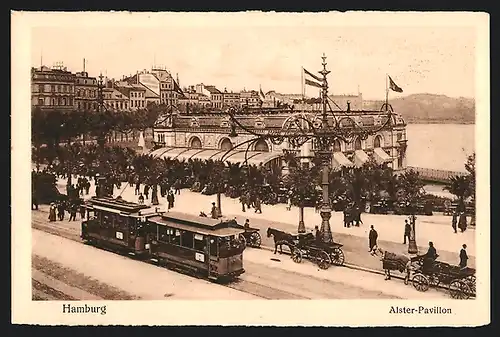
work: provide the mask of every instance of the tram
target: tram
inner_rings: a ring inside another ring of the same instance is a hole
[[[156,208],[107,197],[95,197],[86,202],[86,219],[82,221],[81,232],[81,240],[98,247],[107,248],[113,251],[130,254],[145,261],[149,260],[163,266],[204,277],[216,281],[231,280],[245,272],[243,265],[243,252],[246,245],[238,239],[244,231],[233,220],[204,218],[176,212],[165,213]]]

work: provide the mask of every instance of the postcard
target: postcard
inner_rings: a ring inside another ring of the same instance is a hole
[[[235,13],[30,12],[12,11],[12,322],[18,324],[69,325],[401,326],[480,326],[490,323],[489,113],[489,15],[484,13],[382,12],[271,13],[255,11]]]

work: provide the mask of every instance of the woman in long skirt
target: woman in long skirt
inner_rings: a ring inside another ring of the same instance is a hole
[[[56,221],[56,207],[54,203],[51,203],[49,211],[49,221]]]

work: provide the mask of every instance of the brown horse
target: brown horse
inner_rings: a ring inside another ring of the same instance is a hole
[[[393,270],[397,270],[405,274],[405,284],[407,284],[410,276],[411,266],[411,260],[407,256],[393,253],[384,250],[380,248],[376,248],[373,252],[372,255],[379,257],[382,262],[383,267],[384,271],[386,277],[385,280],[390,280],[391,276],[390,271]]]
[[[278,253],[277,252],[278,246],[280,247],[280,254],[282,254],[282,247],[283,245],[287,245],[291,251],[291,247],[294,245],[293,241],[293,237],[291,234],[272,228],[268,228],[267,232],[267,236],[268,238],[272,236],[274,241],[275,249],[274,254]]]

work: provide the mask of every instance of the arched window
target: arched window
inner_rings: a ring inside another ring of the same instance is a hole
[[[339,140],[335,140],[333,146],[333,151],[336,152],[341,152],[341,145]]]
[[[193,137],[190,142],[190,147],[196,149],[200,149],[202,147],[201,140],[197,137]]]
[[[255,147],[255,151],[265,152],[269,152],[269,148],[265,140],[261,139],[260,140],[256,142]]]
[[[233,144],[232,143],[228,138],[224,138],[220,144],[220,149],[226,151],[227,151],[233,148]]]
[[[378,148],[381,147],[382,139],[380,135],[377,135],[374,140],[374,148]]]
[[[362,148],[362,143],[360,138],[357,138],[355,141],[355,150],[361,150]]]

